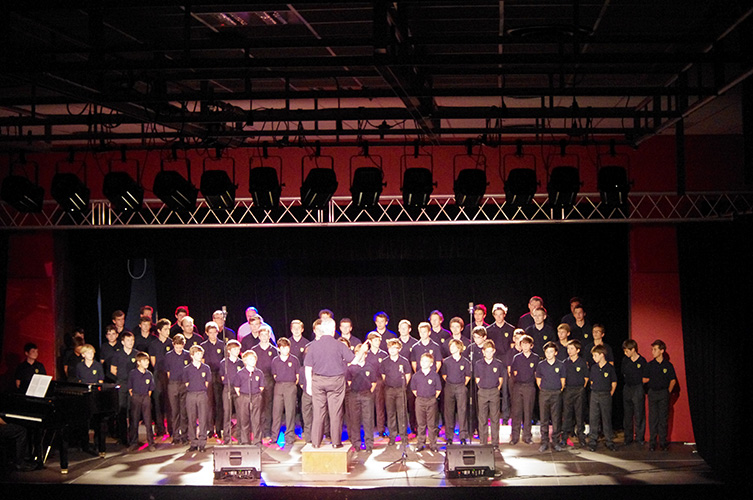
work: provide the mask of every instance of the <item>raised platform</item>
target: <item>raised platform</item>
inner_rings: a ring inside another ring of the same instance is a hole
[[[339,448],[335,448],[330,444],[323,444],[318,448],[314,448],[312,444],[306,444],[301,450],[301,472],[304,474],[347,474],[348,470],[350,445],[346,444]]]

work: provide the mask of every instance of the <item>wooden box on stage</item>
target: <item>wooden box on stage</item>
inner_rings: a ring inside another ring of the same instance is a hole
[[[348,473],[348,462],[349,458],[347,445],[340,448],[334,448],[330,445],[323,445],[319,448],[314,448],[311,444],[307,444],[301,451],[302,455],[302,472],[308,474],[344,474]]]
[[[254,479],[258,479],[261,474],[261,450],[260,446],[248,445],[238,445],[236,446],[215,446],[212,448],[213,452],[214,466],[214,478],[218,479],[229,476],[234,476]]]

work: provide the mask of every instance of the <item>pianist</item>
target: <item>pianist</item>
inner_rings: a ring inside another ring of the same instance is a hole
[[[0,446],[6,449],[13,450],[13,455],[5,454],[8,464],[0,464],[4,467],[8,467],[12,470],[26,471],[34,468],[24,463],[24,456],[26,448],[26,430],[23,426],[5,422],[0,416]]]
[[[39,353],[37,345],[31,342],[24,345],[24,351],[26,358],[17,368],[15,372],[15,381],[16,387],[21,394],[25,394],[28,388],[32,378],[36,374],[46,375],[46,371],[44,365],[37,360]]]

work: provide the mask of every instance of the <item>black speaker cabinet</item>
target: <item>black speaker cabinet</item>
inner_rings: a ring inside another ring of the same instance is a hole
[[[255,479],[259,478],[261,474],[261,450],[260,446],[245,445],[238,445],[234,446],[213,446],[214,475],[215,479],[219,479],[230,476]]]
[[[449,445],[446,447],[445,462],[445,476],[449,478],[482,477],[493,477],[495,473],[494,450],[492,445],[463,445],[457,446]]]

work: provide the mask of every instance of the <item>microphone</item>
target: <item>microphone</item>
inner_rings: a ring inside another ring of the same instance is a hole
[[[473,302],[469,302],[469,306],[468,311],[470,314],[473,314],[474,308],[474,304]]]
[[[223,320],[226,320],[227,316],[227,308],[224,304],[221,308],[222,313],[223,317]]]

